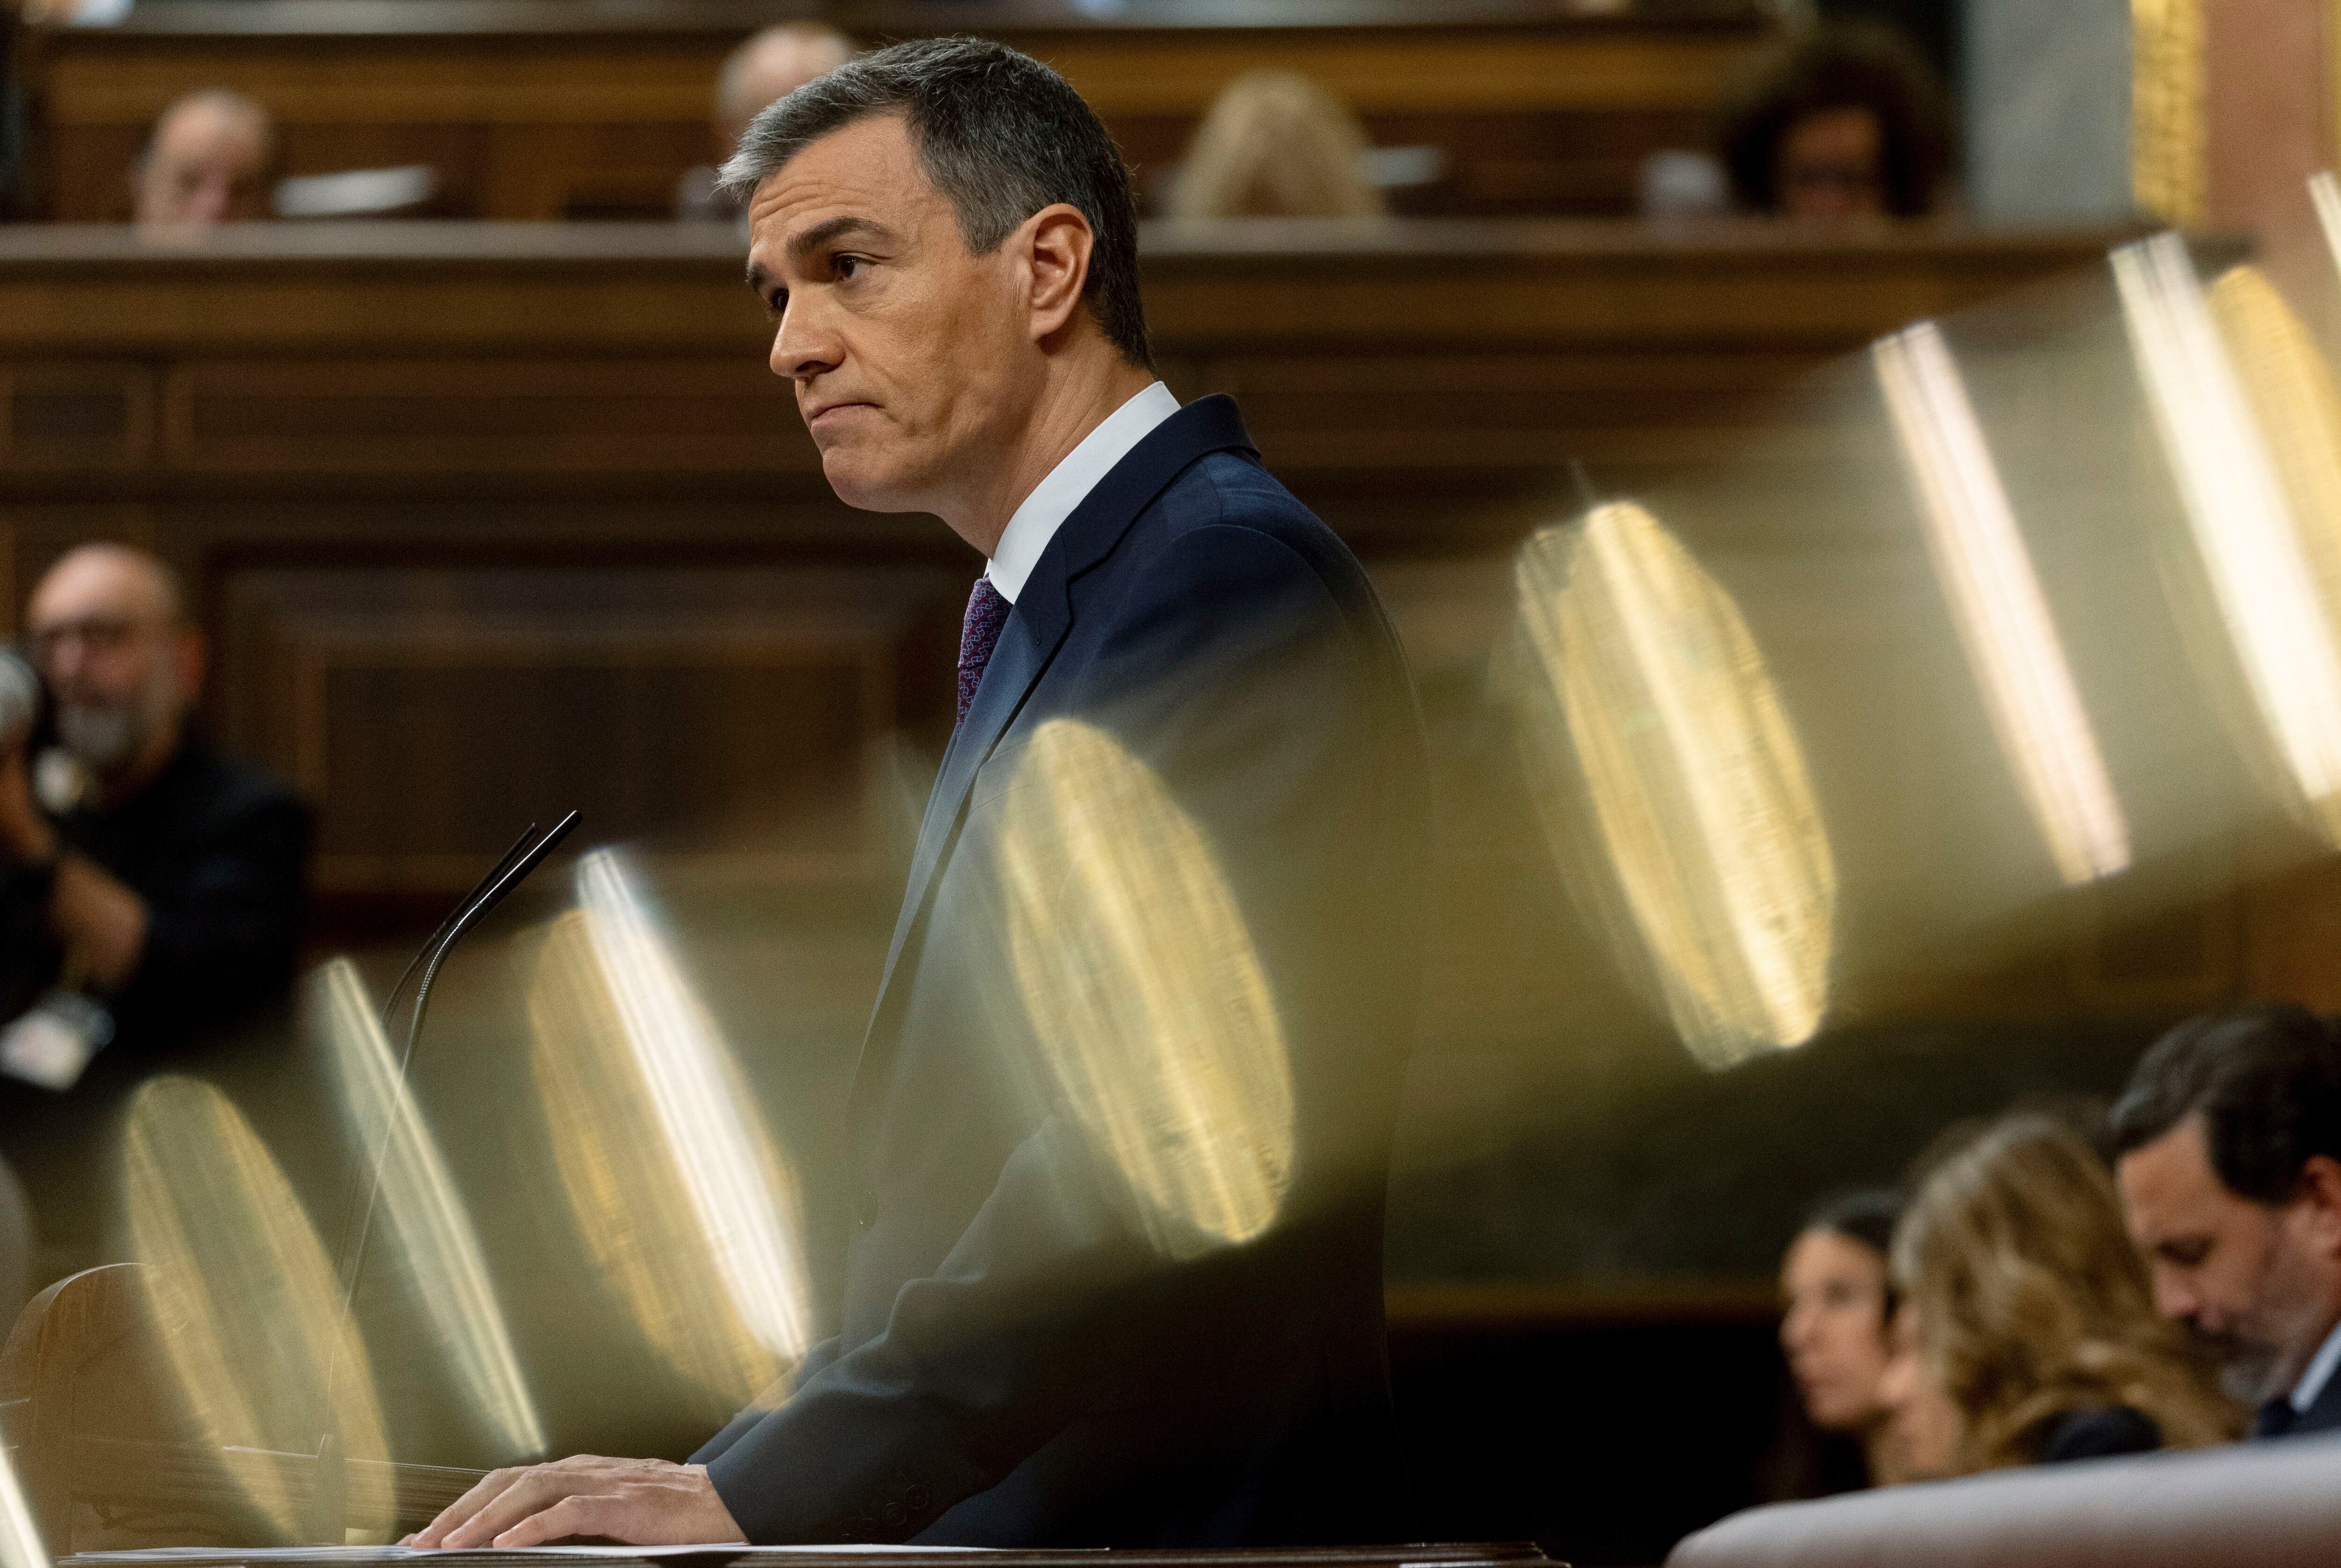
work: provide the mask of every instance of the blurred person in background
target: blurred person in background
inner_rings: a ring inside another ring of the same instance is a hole
[[[2149,1262],[2157,1306],[2208,1338],[2227,1363],[2229,1392],[2257,1405],[2256,1436],[2341,1430],[2341,1045],[2334,1022],[2289,1004],[2204,1014],[2177,1026],[2147,1052],[2111,1116],[2119,1184],[2131,1233]]]
[[[2025,1111],[1952,1138],[1949,1149],[1931,1159],[1896,1231],[1892,1269],[1901,1301],[1883,1393],[1909,1474],[1933,1476],[2217,1443],[2236,1436],[2240,1419],[2177,1327],[2156,1312],[2147,1272],[2125,1232],[2114,1181],[2096,1152],[2058,1117]]]
[[[852,40],[837,29],[819,23],[795,22],[768,27],[749,38],[728,55],[719,74],[712,125],[718,163],[731,156],[747,128],[761,111],[808,82],[853,58],[857,51]],[[675,215],[678,220],[734,222],[743,215],[737,201],[721,190],[715,164],[688,169],[678,185]]]
[[[204,89],[179,98],[159,117],[133,171],[134,221],[144,228],[196,229],[222,223],[269,218],[271,186],[277,154],[274,125],[266,109],[244,95],[224,89]]]
[[[1738,204],[1748,211],[1822,223],[1864,218],[1923,216],[1943,206],[1954,143],[1947,96],[1936,74],[1895,31],[1873,25],[1840,22],[1817,26],[1788,48],[1730,115],[1721,139],[1720,155]]]
[[[1367,217],[1386,215],[1383,195],[1367,180],[1361,163],[1370,145],[1361,124],[1346,104],[1308,77],[1291,72],[1263,70],[1242,75],[1220,92],[1197,129],[1170,195],[1165,215],[1193,220],[1246,217]]]
[[[1889,1191],[1866,1190],[1838,1194],[1815,1207],[1785,1254],[1779,1278],[1784,1312],[1779,1334],[1798,1400],[1775,1450],[1771,1492],[1780,1498],[1820,1496],[1903,1479],[1889,1438],[1888,1412],[1878,1393],[1888,1359],[1888,1331],[1894,1306],[1888,1260],[1899,1199]]]
[[[0,916],[8,927],[0,975],[9,1021],[0,1032],[0,1147],[31,1187],[45,1241],[63,1242],[86,1223],[106,1114],[137,1078],[214,1032],[239,1023],[284,994],[294,970],[303,926],[309,816],[292,793],[214,753],[194,730],[205,654],[174,574],[156,557],[122,545],[91,544],[69,552],[39,581],[25,614],[26,647],[50,696],[52,737],[15,734],[0,754]]]

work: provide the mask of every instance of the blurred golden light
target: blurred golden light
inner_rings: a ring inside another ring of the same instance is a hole
[[[2341,845],[2341,647],[2336,648],[2332,578],[2317,569],[2319,557],[2331,560],[2333,431],[2321,365],[2301,356],[2315,354],[2272,292],[2251,274],[2224,288],[2217,315],[2204,295],[2183,241],[2165,235],[2120,248],[2111,257],[2132,342],[2216,612],[2286,779],[2326,842]]]
[[[2319,222],[2320,229],[2337,268],[2341,268],[2341,183],[2331,171],[2320,171],[2310,177],[2308,184],[2313,207]]]
[[[1514,576],[1531,665],[1525,693],[1528,760],[1555,854],[1568,861],[1585,803],[1679,1034],[1701,1064],[1718,1070],[1767,1050],[1800,1045],[1818,1031],[1828,1011],[1837,882],[1834,860],[1803,758],[1768,669],[1734,603],[1645,508],[1628,502],[1597,506],[1579,524],[1543,529],[1522,548]]]
[[[0,1568],[50,1568],[50,1560],[33,1519],[21,1486],[5,1452],[0,1452]]]
[[[633,873],[613,851],[583,856],[575,876],[582,907],[553,923],[535,954],[529,990],[533,1067],[567,1197],[591,1254],[656,1350],[725,1413],[766,1392],[811,1343],[811,1320],[795,1180],[767,1136],[720,1032],[690,988]]]
[[[1296,1122],[1286,1039],[1267,979],[1245,922],[1201,833],[1153,773],[1100,729],[1061,717],[1041,725],[1025,749],[1012,786],[1000,797],[994,863],[1009,966],[1029,1028],[1012,1033],[1029,1042],[1042,1094],[1077,1126],[1128,1193],[1151,1244],[1178,1260],[1257,1237],[1277,1219],[1291,1181]]]
[[[1928,550],[2000,744],[2062,880],[2070,886],[2120,872],[2132,861],[2127,826],[2007,499],[1956,365],[1935,323],[1923,322],[1873,345],[1873,362],[1918,495]]]
[[[214,1086],[190,1078],[165,1074],[143,1084],[132,1101],[125,1135],[125,1194],[131,1242],[165,1355],[198,1427],[280,1535],[298,1540],[307,1521],[266,1452],[311,1453],[329,1431],[345,1459],[384,1461],[388,1446],[364,1345],[346,1312],[326,1253],[281,1170],[236,1108]],[[385,1493],[377,1517],[358,1513],[364,1493],[353,1488],[349,1528],[376,1534],[390,1525]]]
[[[546,1449],[545,1434],[521,1372],[472,1222],[391,1050],[357,970],[348,959],[339,957],[324,966],[311,982],[310,1017],[325,1044],[357,1147],[379,1160],[379,1203],[403,1274],[503,1459],[534,1456]]]

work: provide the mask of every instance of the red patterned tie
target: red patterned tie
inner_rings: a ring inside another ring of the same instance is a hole
[[[958,718],[963,722],[1012,606],[993,586],[987,574],[976,580],[965,613],[958,666],[957,705]]]

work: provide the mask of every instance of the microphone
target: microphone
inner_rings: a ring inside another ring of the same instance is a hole
[[[0,647],[0,744],[15,744],[30,733],[43,708],[45,695],[45,683],[30,664],[16,652]]]
[[[386,997],[382,1018],[386,1030],[399,993],[419,967],[422,971],[394,1081],[402,1088],[407,1081],[435,978],[449,954],[464,934],[503,902],[576,826],[581,814],[573,809],[539,838],[533,822],[493,868],[426,939]],[[317,1490],[313,1498],[312,1521],[337,1544],[345,1489],[333,1403],[343,1341],[337,1333],[333,1342],[320,1403]],[[350,1319],[383,1183],[384,1161],[397,1121],[386,1116],[381,1141],[372,1153],[364,1201],[353,1246],[349,1233],[350,1210],[344,1212],[338,1272],[343,1281],[342,1321]]]

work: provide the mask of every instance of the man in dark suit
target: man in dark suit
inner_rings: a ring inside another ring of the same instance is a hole
[[[998,45],[951,39],[889,48],[822,77],[758,117],[725,175],[750,199],[752,284],[780,319],[772,366],[792,381],[832,487],[859,507],[933,512],[990,560],[964,616],[957,725],[927,812],[852,1095],[855,1215],[840,1333],[808,1356],[782,1403],[743,1413],[686,1465],[591,1458],[493,1474],[415,1539],[428,1545],[523,1545],[587,1533],[633,1542],[871,1540],[1014,1546],[1210,1545],[1401,1539],[1407,1529],[1387,1383],[1380,1296],[1381,1193],[1419,961],[1426,788],[1410,691],[1396,640],[1355,560],[1260,467],[1233,404],[1215,396],[1181,408],[1150,368],[1127,171],[1095,116],[1055,72]]]
[[[2341,1429],[2341,1034],[2334,1023],[2293,1005],[2262,1005],[2202,1014],[2177,1026],[2147,1051],[2113,1114],[2118,1179],[2130,1231],[2151,1263],[2158,1307],[2208,1335],[2227,1354],[2231,1393],[2259,1403],[2254,1434],[2262,1438]]]

